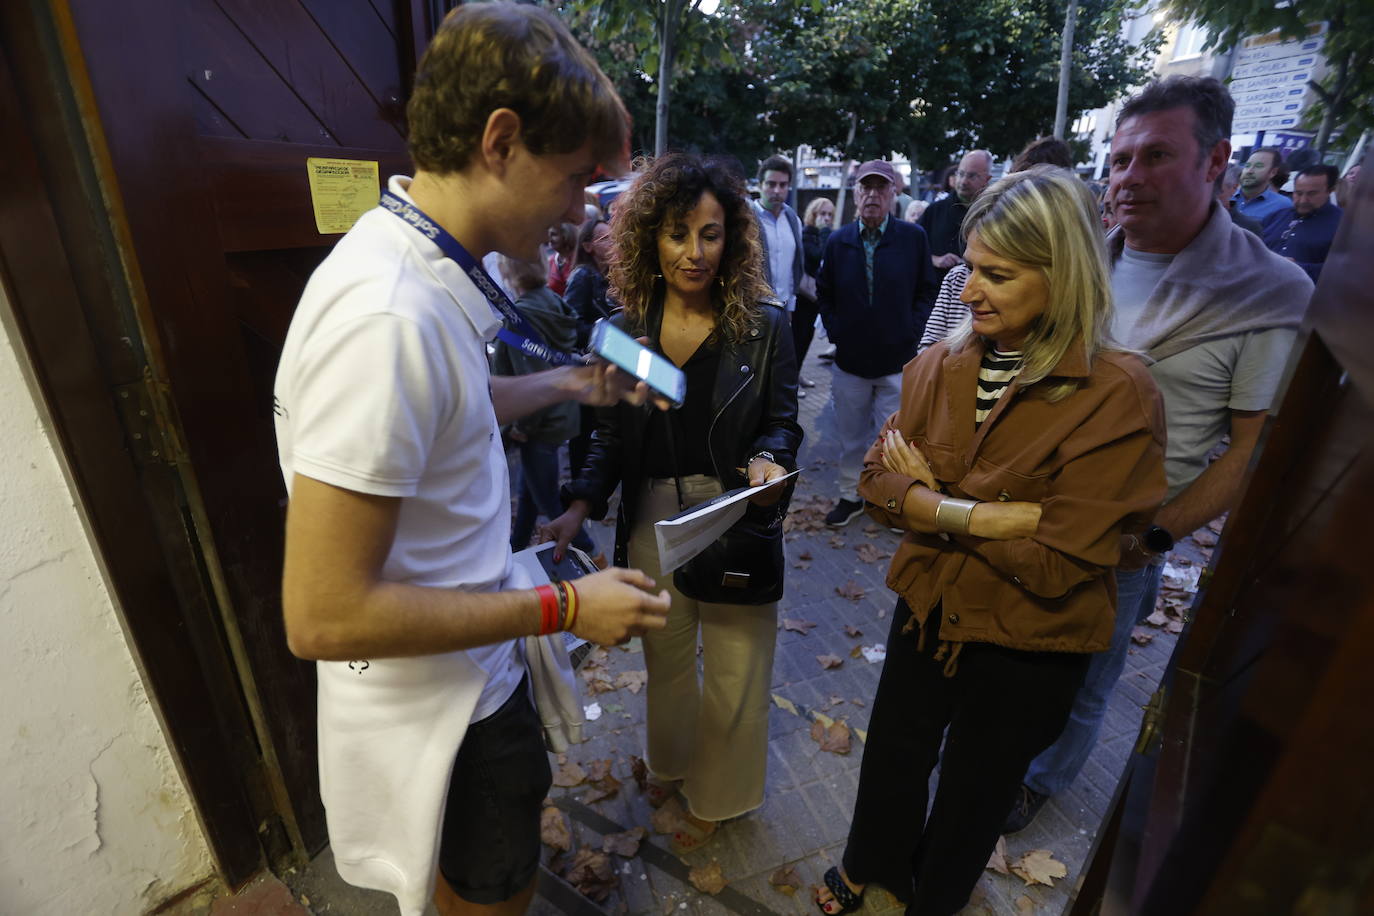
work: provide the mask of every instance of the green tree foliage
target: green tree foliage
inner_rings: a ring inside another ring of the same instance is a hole
[[[713,16],[688,17],[691,44],[682,44],[673,78],[672,147],[736,154],[749,171],[766,154],[806,144],[856,160],[884,156],[899,149],[925,167],[937,166],[958,151],[984,145],[999,154],[1011,154],[1034,137],[1050,133],[1055,109],[1060,39],[1066,0],[724,0]],[[1081,0],[1069,108],[1073,112],[1102,106],[1142,79],[1155,45],[1128,48],[1119,38],[1126,0]],[[647,29],[607,29],[606,8],[624,6],[620,0],[581,0],[562,8],[576,35],[595,53],[620,90],[636,122],[635,143],[648,151],[658,79],[645,67],[659,52]]]
[[[1309,24],[1327,22],[1329,29],[1323,50],[1327,63],[1327,74],[1320,82],[1309,83],[1320,100],[1307,111],[1307,124],[1319,128],[1315,146],[1324,153],[1335,130],[1342,127],[1354,131],[1374,127],[1374,37],[1374,3],[1369,0],[1294,0],[1284,5],[1276,5],[1270,0],[1171,0],[1170,10],[1176,17],[1192,20],[1214,31],[1209,44],[1227,48],[1245,37],[1278,29],[1288,38],[1305,37]]]

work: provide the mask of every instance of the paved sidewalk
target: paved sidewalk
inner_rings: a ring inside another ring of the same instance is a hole
[[[789,581],[779,618],[815,624],[805,634],[780,627],[775,661],[766,803],[760,810],[723,826],[709,844],[680,860],[670,854],[667,836],[648,835],[654,849],[631,859],[615,858],[621,885],[600,905],[612,913],[815,913],[809,889],[842,852],[856,788],[864,735],[881,665],[853,655],[857,647],[883,646],[894,598],[884,584],[888,558],[900,537],[860,517],[840,531],[794,532],[788,536]],[[1022,879],[986,872],[965,914],[1060,913],[1085,859],[1136,734],[1142,710],[1163,671],[1177,637],[1158,629],[1148,646],[1134,646],[1112,702],[1098,747],[1071,791],[1049,803],[1031,827],[1007,839],[1008,860],[1035,849],[1049,849],[1070,873],[1051,888],[1026,886]],[[588,742],[570,751],[568,758],[585,766],[608,758],[622,786],[617,797],[587,805],[583,800],[595,791],[585,786],[554,790],[553,798],[569,815],[576,847],[600,848],[602,833],[650,825],[651,811],[630,776],[630,756],[643,754],[644,701],[642,694],[626,688],[583,698],[602,707],[602,717],[588,726]],[[837,446],[829,389],[832,370],[812,355],[803,374],[817,384],[799,404],[807,437],[800,457],[803,473],[793,506],[829,506],[834,493]],[[849,755],[821,751],[810,734],[816,712],[846,723],[857,733]],[[718,863],[728,888],[714,897],[693,888],[684,871]],[[643,658],[634,644],[606,654],[610,677],[643,669]],[[794,868],[804,887],[790,898],[769,885],[769,876],[786,867]],[[901,908],[892,897],[877,891],[866,896],[865,913],[897,912]],[[825,654],[843,659],[839,668],[825,669],[816,659]],[[594,531],[599,543],[610,544],[610,528]],[[846,626],[857,628],[862,635],[847,636]],[[1024,697],[1007,697],[1009,703],[1029,701]],[[827,346],[821,337],[813,352]]]
[[[766,802],[761,809],[725,825],[708,844],[680,860],[669,851],[668,837],[650,833],[633,858],[611,857],[617,881],[604,900],[593,904],[551,873],[544,873],[533,913],[730,914],[815,914],[810,888],[842,854],[872,701],[881,666],[855,654],[857,647],[883,646],[894,598],[882,581],[898,536],[860,517],[841,531],[793,532],[788,538],[789,581],[779,617],[813,624],[804,634],[780,627],[774,671]],[[1051,887],[1027,887],[1019,878],[986,872],[964,914],[1062,913],[1137,732],[1142,709],[1160,677],[1177,637],[1156,629],[1149,645],[1135,646],[1112,701],[1099,745],[1071,791],[1047,804],[1032,827],[1006,840],[1009,860],[1035,849],[1047,849],[1068,868],[1068,876]],[[613,776],[623,784],[612,798],[589,802],[596,789],[588,783],[550,793],[570,827],[574,849],[600,850],[604,835],[651,824],[651,810],[631,776],[631,757],[644,755],[644,696],[631,685],[583,698],[600,706],[600,718],[588,724],[585,743],[572,749],[566,758],[590,770],[594,761],[609,760]],[[831,369],[812,355],[803,374],[817,383],[801,402],[801,419],[808,435],[801,454],[802,476],[793,506],[829,505],[834,493],[836,444],[829,392]],[[319,913],[395,913],[390,898],[346,887],[333,872],[326,853],[308,869],[284,878]],[[847,756],[821,750],[810,734],[815,713],[846,723],[857,735]],[[604,667],[611,681],[645,668],[637,643],[604,652]],[[688,871],[716,863],[728,884],[719,894],[702,893],[690,883]],[[803,887],[790,897],[770,886],[769,876],[790,866]],[[899,912],[896,900],[875,888],[866,897],[864,913]],[[609,551],[613,529],[593,524],[593,537]],[[843,663],[825,670],[816,658],[833,654]],[[1029,703],[1033,698],[1008,696],[1007,703]],[[813,354],[826,348],[824,337],[816,341]]]

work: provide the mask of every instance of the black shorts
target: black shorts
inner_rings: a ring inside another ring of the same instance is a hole
[[[469,726],[456,760],[447,800],[440,845],[439,866],[443,877],[462,899],[476,904],[495,904],[509,899],[525,888],[534,877],[540,858],[539,822],[542,804],[551,786],[552,774],[543,739],[543,727],[529,697],[527,678],[497,712]]]

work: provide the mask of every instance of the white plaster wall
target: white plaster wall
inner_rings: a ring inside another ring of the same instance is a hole
[[[210,875],[212,866],[204,838],[131,654],[91,544],[21,365],[8,321],[10,308],[0,292],[0,414],[0,813],[0,913],[4,916],[72,916],[76,914],[138,914]]]

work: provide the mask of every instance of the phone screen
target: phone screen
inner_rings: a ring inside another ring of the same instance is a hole
[[[643,346],[636,340],[603,318],[594,327],[591,340],[592,350],[616,366],[645,382],[654,391],[666,397],[675,405],[681,405],[685,398],[686,388],[686,375],[663,356]]]

